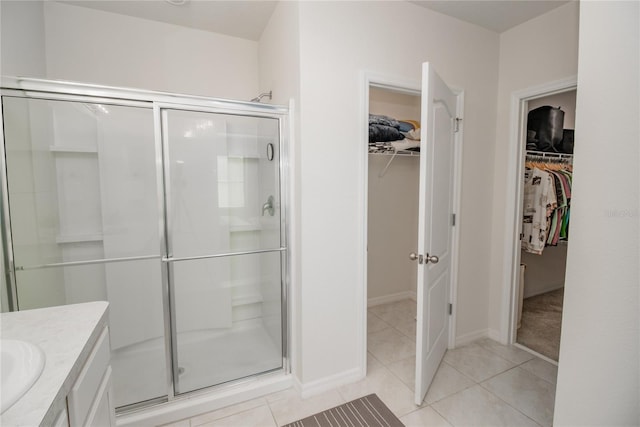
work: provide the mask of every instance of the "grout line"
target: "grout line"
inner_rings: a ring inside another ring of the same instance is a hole
[[[267,401],[266,403],[269,410],[271,414],[273,420],[276,427],[279,426],[279,425],[277,421],[274,413],[271,407],[271,406],[270,402]]]
[[[542,424],[532,418],[523,412],[519,409],[503,399],[491,391],[486,388],[481,384],[477,384],[484,390],[491,394],[504,403],[519,413],[532,421],[536,424],[542,427]]]
[[[449,425],[453,426],[454,425],[453,422],[448,419],[434,407],[431,404],[430,406],[431,408],[446,421]]]

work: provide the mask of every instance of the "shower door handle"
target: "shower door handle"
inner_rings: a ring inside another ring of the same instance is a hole
[[[274,210],[275,212],[274,203],[274,196],[270,195],[267,200],[267,202],[263,204],[262,209],[262,216],[264,216],[266,211],[270,216],[274,216]]]

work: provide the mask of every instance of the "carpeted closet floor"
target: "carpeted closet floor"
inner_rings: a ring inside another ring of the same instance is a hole
[[[516,342],[556,361],[558,360],[559,352],[561,324],[563,300],[563,293],[564,289],[558,289],[547,293],[524,299],[523,303],[521,327],[518,329]]]

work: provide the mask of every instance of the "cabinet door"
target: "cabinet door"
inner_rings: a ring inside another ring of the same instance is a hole
[[[105,374],[86,422],[85,426],[98,427],[116,427],[113,399],[111,372],[111,367],[109,366]]]
[[[58,414],[53,424],[53,427],[69,427],[69,422],[68,413],[66,407]]]

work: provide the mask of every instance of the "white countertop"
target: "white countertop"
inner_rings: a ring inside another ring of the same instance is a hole
[[[65,407],[67,395],[77,377],[100,333],[107,323],[107,314],[108,302],[91,302],[85,303],[7,313],[0,314],[0,338],[5,339],[16,339],[34,343],[42,349],[46,357],[43,371],[40,377],[28,392],[0,417],[0,425],[5,426],[28,426],[51,425],[60,411]]]

